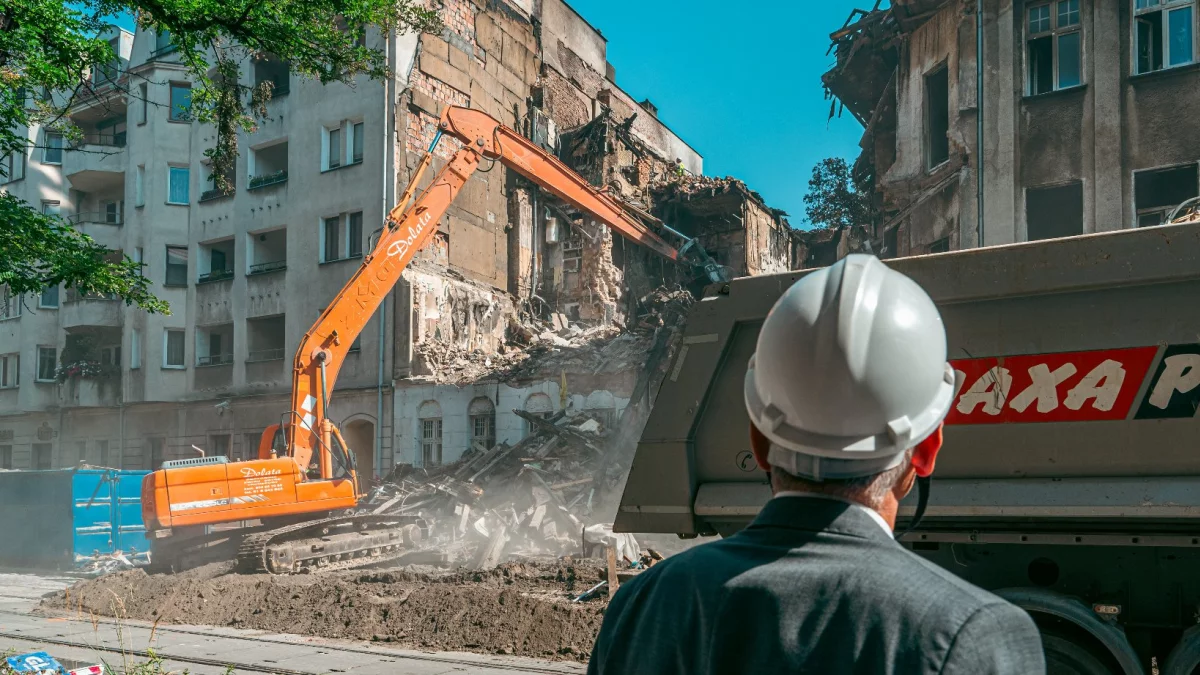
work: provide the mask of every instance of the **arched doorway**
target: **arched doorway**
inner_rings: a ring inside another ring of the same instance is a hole
[[[360,489],[366,489],[366,481],[376,476],[376,469],[374,461],[375,455],[375,433],[374,424],[369,420],[358,419],[347,423],[343,430],[344,439],[354,454],[360,480]]]

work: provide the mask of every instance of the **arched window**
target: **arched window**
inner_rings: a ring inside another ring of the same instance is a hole
[[[601,390],[590,393],[585,401],[584,411],[600,420],[606,429],[612,429],[615,425],[617,418],[615,397],[608,391]]]
[[[488,397],[477,397],[470,402],[468,412],[471,428],[471,435],[472,445],[477,442],[486,450],[491,448],[496,444],[495,421],[495,406]]]
[[[418,413],[422,466],[430,467],[442,464],[442,414],[440,406],[436,401],[427,401],[421,404]]]
[[[550,418],[554,413],[554,407],[553,402],[547,394],[541,393],[533,393],[528,396],[525,403],[525,412],[539,416],[545,419]],[[529,422],[525,423],[525,436],[530,435],[533,431]]]

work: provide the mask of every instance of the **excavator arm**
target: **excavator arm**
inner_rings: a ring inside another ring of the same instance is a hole
[[[331,477],[330,451],[341,438],[326,415],[330,393],[351,345],[414,256],[429,241],[445,211],[483,160],[498,161],[625,237],[672,260],[681,260],[681,253],[643,223],[629,215],[619,202],[604,194],[556,158],[485,113],[460,107],[448,107],[441,116],[437,135],[397,206],[389,214],[378,241],[362,264],[305,335],[294,358],[291,410],[284,422],[291,457],[306,471],[318,451],[327,459],[319,463],[323,479]],[[454,136],[462,145],[409,209],[407,205],[442,135]],[[260,454],[268,452],[277,428],[265,432]]]

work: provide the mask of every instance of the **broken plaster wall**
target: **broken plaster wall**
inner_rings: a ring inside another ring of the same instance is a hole
[[[422,466],[421,439],[422,413],[428,415],[430,410],[440,411],[442,423],[442,463],[456,462],[470,447],[472,442],[472,425],[468,413],[471,402],[481,398],[487,398],[494,405],[496,441],[514,445],[528,434],[527,423],[511,411],[527,409],[533,396],[542,402],[549,401],[553,413],[564,409],[569,416],[581,411],[615,410],[617,417],[629,403],[629,393],[600,388],[577,391],[569,386],[565,396],[558,381],[548,380],[540,382],[521,384],[487,382],[460,387],[452,385],[417,385],[404,388],[396,394],[397,435],[390,464]]]

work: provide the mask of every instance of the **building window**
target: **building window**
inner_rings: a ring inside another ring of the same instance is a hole
[[[1083,197],[1082,182],[1077,181],[1072,183],[1050,187],[1028,188],[1026,192],[1026,217],[1029,242],[1033,241],[1078,235],[1083,233]]]
[[[42,201],[41,206],[41,213],[47,216],[58,217],[60,216],[61,206],[59,201]]]
[[[20,355],[16,353],[11,354],[0,355],[0,388],[15,388],[19,386],[20,364]]]
[[[141,334],[139,329],[132,329],[130,337],[130,369],[141,369]]]
[[[418,416],[419,420],[421,456],[424,467],[439,466],[442,462],[442,418],[440,406],[436,401],[426,401],[420,407]]]
[[[925,95],[926,151],[927,168],[932,169],[949,160],[949,103],[948,68],[944,65],[925,77]]]
[[[0,286],[0,319],[9,319],[21,316],[22,300],[19,294],[14,294],[6,284],[5,286]]]
[[[166,246],[166,274],[164,284],[166,286],[187,286],[188,247],[171,246]]]
[[[1134,0],[1134,58],[1135,75],[1193,63],[1195,51],[1195,11],[1196,0]]]
[[[135,207],[141,207],[145,205],[144,190],[144,165],[137,165],[135,172]]]
[[[146,469],[151,470],[156,470],[160,468],[165,460],[165,439],[161,438],[148,438],[146,444],[147,450],[145,460],[147,463]]]
[[[929,246],[929,254],[948,252],[950,251],[950,237],[944,237],[933,242]]]
[[[488,397],[478,397],[470,402],[468,410],[469,421],[471,426],[471,437],[472,445],[478,443],[485,450],[489,450],[496,444],[495,421],[495,406]]]
[[[364,122],[352,123],[352,150],[351,159],[352,163],[361,163],[363,160],[363,142]]]
[[[1134,198],[1137,217],[1137,226],[1142,227],[1159,225],[1165,223],[1168,216],[1179,204],[1198,195],[1200,188],[1200,172],[1196,163],[1182,166],[1134,172]]]
[[[223,456],[229,458],[230,456],[231,436],[228,434],[222,434],[218,435],[213,435],[209,437],[209,447],[206,456]]]
[[[241,461],[257,459],[259,446],[262,436],[262,431],[256,432],[244,433],[241,453],[235,459],[235,461]]]
[[[1027,90],[1029,95],[1036,95],[1077,86],[1082,83],[1082,39],[1079,0],[1060,0],[1051,3],[1030,7],[1028,11],[1026,50],[1028,75]]]
[[[185,331],[182,329],[164,329],[164,347],[163,368],[181,369],[185,367],[184,354],[185,340]]]
[[[17,150],[5,154],[0,160],[0,177],[5,183],[25,179],[25,156],[23,151]]]
[[[554,406],[552,401],[548,395],[543,393],[535,393],[529,395],[525,403],[525,412],[546,419],[550,419],[554,414]],[[525,436],[529,436],[535,431],[530,422],[525,421]]]
[[[39,308],[59,308],[59,287],[55,285],[46,288],[42,291],[39,297]]]
[[[62,134],[55,132],[45,132],[45,146],[43,154],[43,163],[47,164],[60,165],[62,162],[63,148],[63,138]]]
[[[57,351],[56,347],[40,346],[37,348],[38,357],[36,379],[39,382],[51,382],[55,381],[55,373],[57,365]]]
[[[195,333],[196,341],[196,366],[221,366],[233,364],[233,324],[222,324],[197,329]]]
[[[191,94],[191,88],[190,84],[184,83],[171,83],[170,88],[170,104],[169,119],[172,121],[190,121]]]
[[[4,469],[9,470],[13,469],[13,453],[11,445],[0,445],[0,469]]]
[[[323,169],[328,170],[337,168],[341,166],[344,155],[344,148],[342,138],[342,131],[341,127],[325,128],[325,151],[326,161]]]
[[[362,229],[363,215],[361,211],[322,219],[322,239],[321,262],[328,262],[361,257],[363,252],[363,234]]]
[[[138,101],[136,104],[139,111],[138,124],[146,124],[148,116],[148,86],[145,82],[138,85]]]
[[[169,190],[167,202],[170,204],[183,205],[189,204],[190,174],[189,168],[173,166],[169,168]]]
[[[97,464],[102,467],[109,467],[109,441],[105,440],[96,440],[97,452]]]
[[[36,470],[48,470],[52,468],[52,444],[48,443],[34,443],[32,446],[32,468]]]

